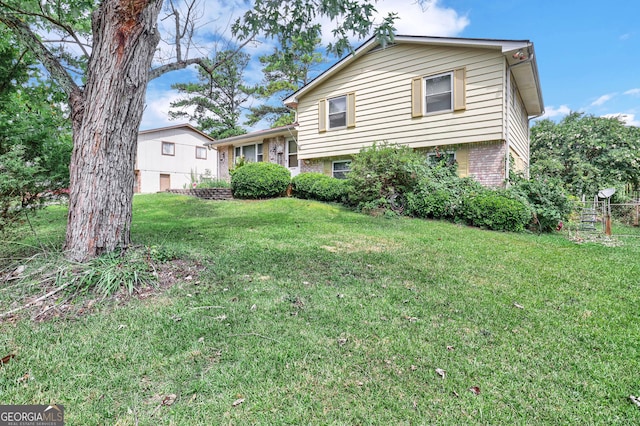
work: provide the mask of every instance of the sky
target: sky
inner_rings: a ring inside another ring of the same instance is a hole
[[[640,126],[640,12],[640,0],[620,0],[609,3],[597,0],[433,0],[422,6],[414,0],[379,0],[376,4],[381,18],[391,11],[396,12],[400,19],[396,21],[397,35],[439,36],[517,40],[528,40],[534,43],[545,109],[544,118],[559,120],[572,111],[601,116],[619,116],[629,125]],[[141,129],[182,124],[184,120],[171,121],[168,116],[169,103],[180,96],[170,88],[172,83],[194,81],[196,73],[193,69],[170,73],[150,83]],[[200,21],[200,52],[222,47],[219,34],[228,34],[229,23],[247,9],[243,0],[208,0]],[[254,58],[244,74],[250,83],[258,83],[262,77],[257,57],[270,51],[269,41],[248,46],[246,51]],[[325,22],[323,42],[330,41],[331,22]],[[327,67],[338,60],[334,57],[322,66]],[[353,47],[358,47],[362,41],[352,40]],[[257,104],[255,100],[250,100],[246,106]]]

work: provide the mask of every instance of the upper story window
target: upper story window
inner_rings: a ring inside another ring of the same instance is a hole
[[[411,109],[412,117],[414,118],[436,113],[445,112],[462,111],[466,109],[466,68],[460,68],[452,71],[435,75],[416,77],[411,80]]]
[[[335,128],[342,127],[346,127],[347,109],[347,101],[346,96],[342,96],[328,100],[328,120],[330,129]]]
[[[162,142],[162,155],[173,156],[175,155],[175,143],[166,142]]]
[[[453,86],[452,82],[453,78],[452,73],[447,73],[431,77],[425,78],[425,110],[427,114],[442,111],[451,111],[453,108]]]
[[[247,162],[263,162],[263,143],[256,144],[246,145],[235,147],[234,154],[235,152],[235,161],[237,161],[240,157],[244,157]]]
[[[196,159],[207,159],[207,149],[204,147],[198,147],[200,146],[196,147]]]
[[[318,131],[323,132],[330,130],[356,127],[355,102],[355,92],[344,95],[328,99],[320,99],[318,105]]]

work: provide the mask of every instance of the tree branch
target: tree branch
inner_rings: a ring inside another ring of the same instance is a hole
[[[80,87],[76,84],[69,73],[64,68],[59,61],[44,45],[39,38],[26,23],[15,17],[0,12],[0,21],[10,28],[18,38],[32,49],[34,53],[51,75],[58,83],[63,90],[71,97],[76,97],[81,91]]]
[[[89,53],[86,49],[86,44],[81,42],[79,38],[71,26],[63,23],[44,13],[44,11],[42,8],[42,3],[40,3],[40,9],[43,13],[39,13],[31,12],[24,10],[18,9],[0,1],[0,6],[13,11],[21,15],[34,17],[39,18],[63,30],[70,36],[74,39],[74,43],[77,44],[82,51],[84,56],[88,59],[89,57]]]
[[[198,65],[203,68],[206,72],[210,74],[226,60],[230,60],[244,48],[249,43],[254,40],[256,34],[255,34],[246,40],[236,49],[222,61],[218,61],[212,64],[208,63],[205,58],[195,58],[183,60],[177,60],[174,62],[160,66],[149,71],[149,80],[155,79],[169,72],[183,69],[191,65]]]

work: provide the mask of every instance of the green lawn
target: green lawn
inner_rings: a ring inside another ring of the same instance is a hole
[[[161,194],[135,196],[132,235],[136,243],[178,254],[189,263],[164,265],[163,274],[176,280],[175,285],[129,301],[109,300],[97,303],[86,314],[33,322],[26,311],[16,319],[0,323],[0,358],[11,353],[17,356],[0,367],[0,404],[64,404],[67,424],[174,425],[253,424],[267,425],[336,424],[640,424],[640,410],[628,397],[640,394],[640,240],[627,238],[618,245],[576,244],[563,236],[498,233],[433,221],[375,218],[353,213],[338,206],[297,199],[258,201],[207,202],[181,196]],[[3,258],[34,256],[38,246],[58,247],[64,236],[65,208],[54,205],[32,220],[39,242],[26,230],[21,244],[3,244]],[[0,285],[0,312],[11,310],[11,295],[22,294],[13,281]]]

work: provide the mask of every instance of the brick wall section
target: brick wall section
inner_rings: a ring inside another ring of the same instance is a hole
[[[321,160],[316,159],[312,159],[310,160],[303,160],[301,163],[301,169],[300,171],[304,173],[309,172],[324,173],[324,162]]]
[[[204,199],[211,200],[228,200],[233,199],[231,189],[227,188],[195,188],[193,189],[173,189],[167,190],[167,192],[184,195],[188,195],[193,196]]]
[[[504,187],[505,175],[505,143],[501,141],[469,145],[469,175],[474,177],[478,182],[487,187]]]

